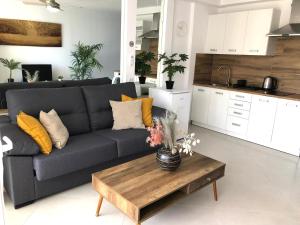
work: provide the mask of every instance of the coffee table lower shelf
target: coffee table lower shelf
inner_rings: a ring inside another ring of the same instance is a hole
[[[203,183],[203,181],[201,186],[199,183],[199,181],[195,181],[195,182],[188,185],[183,188],[171,193],[164,197],[140,209],[139,214],[139,221],[137,221],[137,225],[139,225],[144,221],[148,219],[177,201],[185,197],[195,191],[211,183],[212,183],[213,187],[213,192],[215,201],[217,201],[218,200],[217,191],[216,181],[214,181],[210,182],[210,180],[206,180],[209,182]],[[100,193],[100,195],[96,211],[96,216],[100,216],[100,209],[102,204],[103,198]],[[191,191],[191,186],[195,186],[196,185],[198,186],[192,190]]]

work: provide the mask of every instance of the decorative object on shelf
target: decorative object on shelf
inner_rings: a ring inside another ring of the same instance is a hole
[[[180,152],[189,155],[193,155],[192,147],[200,143],[200,140],[196,138],[194,133],[189,134],[180,140],[177,140],[177,126],[178,122],[177,117],[174,113],[167,111],[165,118],[159,118],[154,119],[154,125],[148,129],[150,136],[145,141],[150,144],[150,147],[161,146],[157,153],[156,158],[159,165],[163,170],[173,171],[177,169],[180,165],[181,161]]]
[[[100,72],[103,67],[99,61],[98,62],[97,56],[98,52],[103,48],[103,44],[86,45],[81,42],[77,42],[79,43],[75,45],[76,50],[71,52],[72,60],[72,66],[69,67],[72,72],[71,76],[73,80],[80,80],[91,79],[92,77],[92,73],[95,68],[99,70]]]
[[[62,47],[62,28],[61,24],[32,21],[25,20],[5,19],[0,19],[0,45],[8,45],[29,46],[33,46],[56,47]]]
[[[37,70],[31,75],[29,71],[25,69],[23,69],[26,75],[25,77],[28,83],[30,83],[37,82],[39,79],[39,73],[41,73]]]
[[[60,74],[57,78],[58,81],[63,81],[63,78],[65,78],[61,75]]]
[[[186,67],[182,65],[179,64],[182,62],[183,62],[187,61],[188,57],[188,55],[175,53],[169,56],[168,57],[166,53],[162,53],[164,54],[159,54],[159,58],[158,62],[164,61],[163,62],[163,66],[165,67],[162,73],[167,73],[168,79],[170,80],[166,81],[166,88],[169,89],[173,89],[174,82],[173,79],[174,75],[178,72],[181,74],[183,74]]]
[[[15,69],[16,70],[21,68],[19,67],[21,63],[21,62],[16,61],[13,59],[8,60],[10,59],[8,59],[0,58],[0,62],[2,63],[4,67],[7,67],[10,71],[10,73],[8,81],[10,84],[10,82],[14,82],[14,79],[12,77],[12,73]]]
[[[135,66],[135,73],[139,75],[139,83],[141,84],[145,84],[146,79],[146,75],[150,75],[151,73],[151,67],[150,62],[155,59],[155,54],[149,51],[148,52],[144,51],[136,55]]]

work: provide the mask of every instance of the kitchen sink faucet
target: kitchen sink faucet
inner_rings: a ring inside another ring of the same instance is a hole
[[[225,70],[227,71],[227,84],[226,82],[227,87],[230,87],[231,85],[231,67],[228,65],[219,65],[217,69],[218,71]]]

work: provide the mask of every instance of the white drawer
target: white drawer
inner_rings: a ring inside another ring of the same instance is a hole
[[[252,100],[252,96],[249,94],[238,92],[233,92],[230,94],[230,98],[234,100],[238,100],[247,102],[251,102]]]
[[[237,109],[245,110],[249,111],[251,106],[252,105],[248,102],[246,102],[234,100],[231,99],[229,102],[229,107],[231,107]]]
[[[228,131],[233,132],[239,134],[246,134],[248,125],[248,120],[240,118],[239,118],[232,116],[228,116],[227,121],[227,129]]]
[[[231,116],[239,117],[245,119],[249,119],[249,113],[250,115],[249,111],[232,108],[229,108],[228,111],[228,115]]]

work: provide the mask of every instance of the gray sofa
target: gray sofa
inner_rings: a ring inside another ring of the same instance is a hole
[[[122,83],[124,84],[79,87],[8,90],[6,95],[9,114],[9,119],[0,126],[1,136],[5,135],[12,139],[14,146],[13,150],[6,152],[3,159],[4,171],[4,186],[16,208],[29,204],[38,199],[79,185],[90,181],[92,172],[98,171],[142,156],[153,152],[155,149],[149,147],[145,142],[148,132],[144,129],[112,130],[113,120],[109,99],[120,101],[121,94],[125,94],[132,97],[136,97],[135,87],[133,83]],[[16,123],[16,117],[19,112],[23,111],[38,118],[40,110],[48,111],[54,108],[57,112],[71,135],[66,146],[61,150],[55,150],[48,156],[41,154],[37,145],[29,136],[19,129]],[[161,116],[166,112],[162,109],[154,107],[153,116]]]

